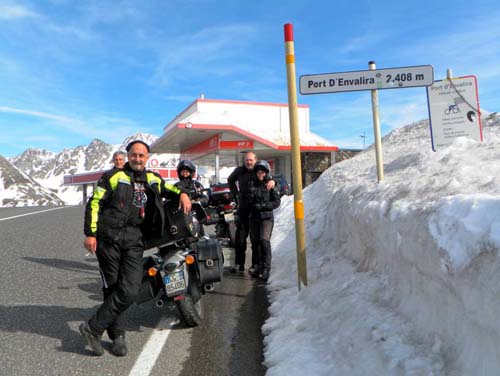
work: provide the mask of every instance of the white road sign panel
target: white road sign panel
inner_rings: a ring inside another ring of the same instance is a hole
[[[431,86],[427,88],[429,115],[431,131],[432,147],[434,151],[440,147],[451,144],[456,137],[468,137],[482,142],[482,129],[477,84],[477,80],[475,76],[461,77],[437,81]]]
[[[434,82],[433,66],[429,65],[422,66],[417,66],[359,71],[311,75],[304,75],[300,77],[300,93],[304,95],[326,93],[354,91],[381,89],[388,89],[429,86]]]

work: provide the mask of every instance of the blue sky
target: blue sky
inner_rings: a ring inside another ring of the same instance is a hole
[[[447,68],[452,68],[454,76],[477,75],[481,107],[491,112],[498,111],[500,94],[500,23],[500,8],[497,1],[373,1],[291,0],[287,1],[171,0],[132,1],[0,0],[0,155],[11,158],[31,146],[57,152],[67,148],[88,144],[94,137],[116,145],[132,133],[143,132],[160,136],[166,124],[203,92],[206,98],[278,102],[287,103],[283,24],[292,22],[294,30],[297,79],[301,75],[368,69],[368,61],[375,60],[378,69],[433,64],[436,81],[445,77]],[[365,133],[367,146],[373,142],[370,92],[343,93],[299,96],[299,103],[310,105],[310,129],[341,147],[363,147],[361,135]],[[412,122],[428,118],[425,88],[379,91],[380,118],[383,134]]]

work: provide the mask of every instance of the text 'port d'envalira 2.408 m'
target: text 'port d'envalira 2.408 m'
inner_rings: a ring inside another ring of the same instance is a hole
[[[408,67],[345,72],[324,74],[308,75],[304,75],[300,77],[300,91],[302,95],[313,94],[366,90],[417,87],[432,85],[434,77],[432,65],[430,65]]]

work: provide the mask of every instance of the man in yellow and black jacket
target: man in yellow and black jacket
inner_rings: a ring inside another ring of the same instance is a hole
[[[123,169],[113,169],[103,174],[86,206],[85,214],[84,233],[86,237],[84,243],[85,249],[97,255],[103,286],[104,302],[88,322],[80,325],[80,333],[96,355],[102,355],[104,351],[101,342],[102,333],[106,330],[113,343],[110,349],[113,354],[119,356],[126,356],[125,332],[120,319],[121,314],[132,304],[140,288],[143,272],[143,261],[144,241],[153,237],[163,236],[165,216],[162,203],[162,198],[178,200],[185,213],[191,210],[191,202],[186,192],[165,182],[159,175],[145,169],[146,163],[149,156],[149,146],[142,141],[137,140],[127,144],[128,160]]]

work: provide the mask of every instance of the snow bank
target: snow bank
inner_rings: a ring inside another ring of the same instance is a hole
[[[303,192],[306,214],[307,252],[309,286],[297,293],[293,198],[286,199],[277,215],[273,239],[273,270],[270,281],[271,297],[270,317],[264,327],[266,347],[265,357],[269,375],[297,375],[305,373],[319,375],[497,375],[500,368],[500,264],[497,253],[500,243],[500,142],[499,120],[495,118],[484,128],[484,143],[479,143],[466,139],[458,139],[454,144],[435,153],[431,149],[427,122],[420,122],[394,131],[383,140],[385,181],[377,184],[374,150],[370,149],[354,158],[335,165],[323,174],[318,181]]]

